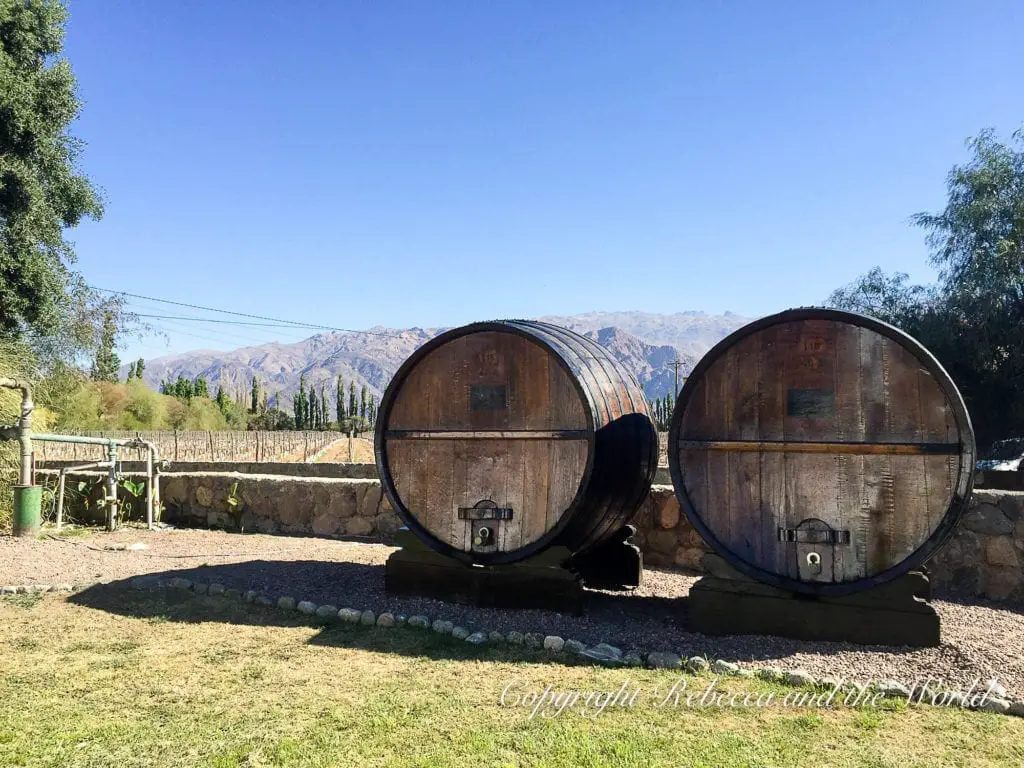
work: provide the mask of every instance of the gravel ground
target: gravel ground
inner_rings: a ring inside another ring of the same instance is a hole
[[[767,636],[710,637],[686,631],[685,596],[697,578],[673,571],[647,569],[643,587],[629,594],[588,591],[584,616],[577,617],[546,611],[510,611],[476,608],[421,598],[387,597],[383,587],[383,564],[393,548],[381,544],[195,530],[147,531],[127,528],[113,534],[88,534],[59,539],[16,539],[0,535],[0,585],[80,583],[118,580],[141,574],[170,574],[245,590],[254,589],[274,598],[282,595],[345,607],[418,614],[447,619],[472,629],[533,631],[577,639],[589,644],[607,642],[627,650],[672,650],[684,655],[705,655],[760,667],[803,668],[816,675],[861,680],[895,679],[907,685],[930,676],[952,686],[968,686],[977,678],[997,677],[1013,695],[1024,696],[1024,607],[938,599],[933,602],[942,619],[943,645],[932,650],[799,641]],[[146,544],[146,550],[107,549],[135,543]]]

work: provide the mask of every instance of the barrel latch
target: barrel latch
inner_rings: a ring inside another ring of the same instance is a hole
[[[840,546],[849,546],[851,537],[849,530],[836,530],[822,520],[815,518],[804,519],[796,528],[778,527],[778,541],[794,546],[791,557],[795,558],[795,564],[798,578],[802,580],[832,582],[834,578],[835,547]]]
[[[500,507],[493,501],[489,499],[478,501],[473,507],[460,507],[458,511],[459,519],[470,521],[471,549],[475,552],[485,552],[496,551],[498,547],[500,526],[505,521],[513,519],[513,509],[508,507]]]

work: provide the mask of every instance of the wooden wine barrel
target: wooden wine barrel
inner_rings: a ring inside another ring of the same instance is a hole
[[[404,523],[435,550],[469,563],[500,564],[522,560],[555,543],[580,554],[620,530],[630,520],[646,496],[657,464],[657,437],[642,390],[620,364],[598,343],[563,328],[539,322],[511,320],[475,324],[445,332],[419,348],[399,369],[382,397],[375,436],[376,461],[385,493]]]
[[[682,507],[699,533],[738,570],[761,581],[796,592],[826,596],[850,594],[890,580],[923,563],[953,530],[967,503],[972,486],[976,447],[968,413],[953,381],[929,352],[910,336],[874,319],[841,311],[807,308],[786,311],[740,328],[709,351],[687,379],[674,410],[669,436],[669,459],[673,482]]]

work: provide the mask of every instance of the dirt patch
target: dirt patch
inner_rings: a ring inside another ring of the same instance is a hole
[[[317,459],[317,463],[365,463],[373,464],[375,460],[373,440],[365,438],[353,438],[353,461],[349,462],[348,439],[344,437],[329,446],[323,454]]]

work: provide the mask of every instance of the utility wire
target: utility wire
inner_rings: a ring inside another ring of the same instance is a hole
[[[198,322],[261,327],[282,328],[305,328],[316,329],[321,326],[308,325],[265,323],[246,321],[217,319],[189,316],[173,316],[149,314],[137,313],[133,312],[132,314],[137,317],[170,320],[196,321]]]
[[[275,335],[286,344],[307,340],[315,331],[296,325],[265,324],[240,320],[221,319],[192,316],[174,316],[162,314],[167,309],[154,302],[129,298],[126,302],[126,310],[135,317],[143,320],[149,328],[156,330],[172,330],[176,333],[186,333],[185,329],[209,331],[225,339],[233,336],[253,345],[266,344],[268,340],[260,326],[275,327]],[[250,335],[244,337],[228,332],[227,328],[244,332],[248,331]]]
[[[400,334],[391,332],[347,329],[317,324],[305,323],[264,316],[197,305],[176,301],[145,296],[127,292],[91,286],[93,289],[106,293],[189,308],[249,318],[259,320],[265,320],[295,326],[340,332],[394,337]]]

